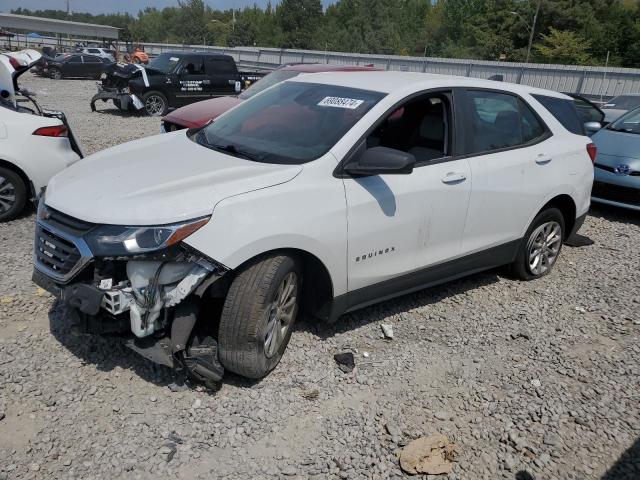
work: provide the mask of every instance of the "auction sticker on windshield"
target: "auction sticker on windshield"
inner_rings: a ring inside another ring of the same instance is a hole
[[[318,103],[318,106],[333,107],[337,108],[352,109],[356,109],[365,102],[364,100],[336,97],[326,97]]]

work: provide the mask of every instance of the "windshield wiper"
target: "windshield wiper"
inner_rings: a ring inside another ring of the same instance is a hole
[[[206,135],[202,130],[198,135],[198,142],[207,147],[213,149],[226,153],[230,154],[237,157],[246,159],[258,162],[262,160],[262,156],[256,155],[243,150],[232,144],[217,144],[211,143],[207,140]]]

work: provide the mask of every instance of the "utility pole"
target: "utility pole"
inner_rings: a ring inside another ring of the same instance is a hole
[[[528,46],[526,59],[526,63],[529,63],[530,53],[531,52],[534,35],[535,29],[540,8],[541,4],[541,0],[537,0],[536,8],[531,28],[529,41]]]
[[[66,13],[68,17],[70,14],[70,0],[66,0]]]
[[[526,63],[529,62],[535,30],[540,9],[542,0],[536,0],[536,7],[534,15],[532,24],[530,25],[518,12],[512,11],[510,13],[519,17],[521,21],[525,24],[530,33],[529,38],[527,51],[526,58]]]

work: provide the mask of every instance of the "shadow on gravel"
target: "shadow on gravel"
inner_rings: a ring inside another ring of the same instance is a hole
[[[604,204],[592,204],[591,208],[589,211],[589,215],[597,218],[601,218],[614,222],[632,224],[640,227],[640,212],[622,208],[611,206]]]
[[[494,269],[441,285],[425,289],[377,304],[342,316],[333,324],[329,324],[308,318],[298,323],[296,330],[304,330],[322,339],[329,338],[337,334],[358,328],[367,324],[380,321],[389,316],[405,312],[414,309],[438,303],[449,297],[455,296],[480,287],[489,285],[500,281],[499,269]]]
[[[180,374],[167,367],[155,364],[143,358],[126,347],[122,338],[115,336],[105,336],[78,334],[73,329],[71,316],[67,312],[65,306],[59,302],[55,302],[49,312],[50,331],[59,342],[76,357],[89,364],[95,365],[98,370],[106,372],[111,371],[118,367],[126,371],[131,371],[144,380],[160,386],[167,386],[173,383],[182,383],[184,379]]]
[[[128,118],[134,118],[143,116],[141,113],[124,111],[119,109],[112,104],[108,104],[96,103],[96,110],[91,113],[112,115],[112,116]]]
[[[48,314],[51,333],[68,351],[85,363],[95,365],[98,370],[108,372],[117,368],[131,372],[143,380],[165,388],[174,384],[181,385],[185,384],[185,375],[165,366],[156,364],[142,357],[124,345],[125,338],[117,336],[80,334],[74,331],[72,317],[68,314],[65,305],[55,301]],[[260,380],[248,379],[226,371],[222,383],[240,388],[251,388],[260,383]]]
[[[636,480],[640,478],[640,438],[638,438],[631,447],[624,452],[616,462],[603,476],[601,480]]]

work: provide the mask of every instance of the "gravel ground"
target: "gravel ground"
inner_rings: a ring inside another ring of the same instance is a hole
[[[228,374],[218,393],[196,388],[174,391],[168,387],[180,379],[170,370],[152,365],[126,349],[118,339],[74,335],[64,308],[30,282],[33,214],[0,226],[0,478],[202,478],[264,479],[271,478],[402,478],[397,459],[398,450],[413,438],[442,431],[460,447],[450,479],[640,479],[640,276],[640,217],[633,213],[598,207],[588,218],[582,232],[596,244],[578,248],[565,247],[553,273],[539,281],[523,283],[489,272],[381,304],[343,317],[336,326],[299,323],[281,364],[268,378],[254,383]],[[92,81],[54,81],[30,78],[23,83],[38,92],[41,103],[65,110],[88,153],[159,131],[159,120],[124,116],[114,110],[91,114],[88,103],[95,87]],[[353,373],[343,374],[334,363],[333,354],[346,350],[354,351],[357,365]],[[387,341],[381,336],[381,323],[392,325],[396,338]]]

